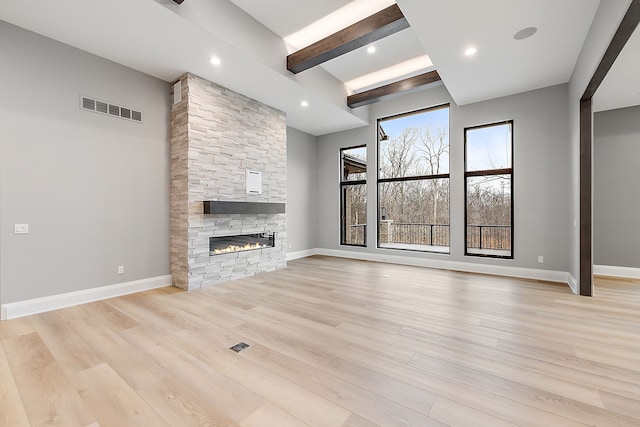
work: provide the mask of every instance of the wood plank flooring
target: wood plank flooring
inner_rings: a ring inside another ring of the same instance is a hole
[[[594,298],[574,296],[565,285],[317,256],[289,262],[289,268],[192,292],[164,288],[0,323],[0,426],[265,426],[353,426],[640,426],[640,282],[597,277]],[[251,346],[238,353],[228,349],[241,341]]]

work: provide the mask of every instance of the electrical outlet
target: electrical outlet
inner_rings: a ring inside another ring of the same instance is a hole
[[[538,256],[538,263],[543,263],[544,261],[544,257],[542,256]]]
[[[118,270],[118,274],[124,274],[124,266],[118,266],[117,269]]]
[[[292,247],[292,243],[289,243],[289,249],[293,248]]]
[[[29,225],[27,224],[14,224],[14,234],[28,234],[29,232]]]

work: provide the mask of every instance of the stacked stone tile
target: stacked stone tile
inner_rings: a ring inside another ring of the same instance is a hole
[[[204,215],[202,202],[206,200],[262,202],[286,202],[286,118],[284,113],[194,75],[186,74],[181,77],[182,101],[172,106],[171,121],[171,259],[174,286],[189,290],[280,268],[286,267],[286,214],[233,215]],[[213,256],[209,256],[209,237],[256,233],[276,232],[276,245],[272,248]],[[246,194],[246,170],[262,171],[262,195]]]

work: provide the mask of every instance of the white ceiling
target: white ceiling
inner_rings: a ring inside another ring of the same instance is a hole
[[[427,53],[456,103],[460,105],[567,82],[573,69],[600,0],[396,0],[412,27],[376,43],[377,51],[372,56],[362,48],[295,76],[286,70],[286,55],[290,48],[283,38],[344,7],[376,2],[387,5],[390,0],[186,0],[180,7],[171,0],[67,0],[60,2],[45,0],[0,1],[0,19],[170,82],[188,71],[284,111],[289,125],[314,135],[318,135],[366,125],[369,119],[367,106],[350,110],[346,105],[346,96],[350,91],[343,82]],[[538,26],[538,32],[530,39],[519,41],[513,39],[514,33],[527,26]],[[462,50],[471,44],[479,49],[474,58],[463,57]],[[214,68],[208,61],[213,54],[222,58],[222,65]],[[300,100],[308,100],[309,107],[301,108]],[[414,73],[433,69],[426,67]]]
[[[296,32],[318,20],[320,18],[326,16],[350,3],[352,0],[332,0],[312,1],[290,0],[230,0],[235,4],[244,10],[259,21],[269,29],[283,38]],[[297,46],[298,49],[305,46]]]
[[[457,104],[465,104],[568,82],[598,6],[600,0],[494,0],[470,1],[429,0],[396,0],[434,64],[444,83]],[[519,41],[513,39],[514,34],[525,27],[537,27],[538,31],[533,37]],[[476,46],[478,53],[473,57],[464,57],[464,50],[469,46]]]

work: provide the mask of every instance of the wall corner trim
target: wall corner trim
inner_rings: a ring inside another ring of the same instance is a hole
[[[606,276],[615,277],[635,279],[640,279],[640,268],[624,267],[616,266],[598,265],[594,265],[594,275]]]
[[[568,284],[574,294],[578,295],[579,294],[578,289],[578,283],[576,278],[571,275],[570,273],[566,273],[568,274]]]
[[[150,278],[83,290],[27,300],[4,304],[1,307],[0,316],[0,320],[8,320],[73,306],[115,297],[139,292],[164,287],[171,286],[172,282],[172,275],[165,275]]]

